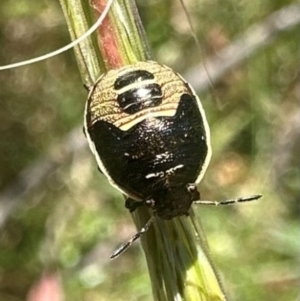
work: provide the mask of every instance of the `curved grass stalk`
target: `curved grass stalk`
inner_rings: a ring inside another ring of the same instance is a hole
[[[167,221],[156,218],[151,228],[141,239],[146,258],[153,291],[154,300],[161,301],[173,300],[198,301],[222,301],[226,300],[219,281],[208,255],[206,242],[196,221],[191,208],[190,217],[180,217]],[[97,37],[93,36],[77,47],[75,51],[79,69],[85,84],[91,85],[100,74],[110,69],[118,68],[124,65],[150,59],[150,54],[142,25],[133,0],[115,0],[107,17],[97,31]],[[93,16],[98,17],[107,2],[103,0],[60,0],[63,8],[72,39],[76,38],[88,29],[92,22]],[[132,215],[138,230],[144,226],[150,216],[151,212],[144,208],[139,208]]]

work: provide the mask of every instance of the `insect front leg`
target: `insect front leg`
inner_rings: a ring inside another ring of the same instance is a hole
[[[125,206],[130,212],[134,212],[138,207],[145,206],[145,207],[153,209],[155,212],[155,202],[152,198],[144,201],[137,201],[129,197],[128,197],[125,202]]]
[[[130,212],[134,212],[138,207],[145,206],[145,203],[142,201],[137,201],[129,197],[128,197],[125,202],[125,206]]]

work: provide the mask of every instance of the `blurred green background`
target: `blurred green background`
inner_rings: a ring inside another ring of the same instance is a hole
[[[152,300],[150,284],[142,251],[138,242],[117,260],[110,261],[109,256],[116,246],[127,239],[135,230],[129,214],[125,209],[123,198],[98,171],[94,158],[86,146],[82,131],[75,131],[71,145],[68,136],[73,129],[82,127],[84,106],[87,94],[80,79],[73,52],[69,52],[40,63],[7,71],[0,71],[0,263],[0,301],[34,300],[40,291],[51,290],[52,300],[62,300],[55,293],[64,295],[65,300]],[[299,97],[299,34],[297,26],[288,31],[280,33],[272,42],[261,48],[237,67],[232,69],[210,88],[199,93],[211,127],[213,154],[212,161],[200,186],[203,199],[218,200],[251,194],[261,193],[265,197],[257,202],[226,207],[199,207],[195,209],[201,220],[209,242],[212,257],[230,300],[292,301],[299,298],[299,157],[300,149],[299,128],[300,120]],[[189,70],[230,45],[253,25],[264,21],[270,14],[296,1],[272,0],[261,1],[209,0],[193,0],[185,1],[197,35],[201,44],[201,52],[197,47],[179,1],[163,0],[139,0],[139,9],[155,59],[170,66],[184,76]],[[40,0],[33,6],[31,1],[2,0],[0,4],[0,65],[35,57],[67,44],[70,38],[58,1]],[[23,193],[28,188],[26,182],[28,173],[19,173],[25,169],[31,171],[31,179],[40,183],[28,193]],[[50,168],[45,178],[41,178],[39,171]],[[51,158],[53,165],[44,164],[47,158]],[[69,148],[64,147],[68,141]]]

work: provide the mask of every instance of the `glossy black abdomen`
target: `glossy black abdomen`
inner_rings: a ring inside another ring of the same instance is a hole
[[[208,151],[205,131],[203,121],[195,98],[185,93],[181,98],[176,114],[172,117],[155,117],[147,118],[126,131],[123,131],[113,125],[101,120],[97,122],[88,129],[91,138],[95,144],[96,149],[106,170],[109,175],[117,185],[135,199],[144,200],[153,196],[158,191],[168,188],[195,182],[200,173]]]

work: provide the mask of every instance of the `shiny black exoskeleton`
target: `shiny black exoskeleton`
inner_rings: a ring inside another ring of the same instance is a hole
[[[89,96],[86,111],[86,132],[91,148],[96,156],[100,170],[107,176],[113,185],[128,196],[126,207],[131,211],[142,205],[152,208],[158,216],[164,219],[170,219],[177,216],[187,214],[192,202],[199,200],[200,196],[196,187],[204,173],[210,157],[209,131],[201,104],[188,84],[178,75],[168,68],[153,62],[141,62],[139,67],[131,66],[125,67],[118,73],[109,73],[101,78]],[[108,97],[108,92],[115,96]],[[106,87],[111,83],[110,90]]]
[[[205,133],[202,120],[196,101],[191,95],[183,94],[176,113],[174,117],[163,117],[147,118],[125,132],[114,126],[104,121],[98,121],[89,130],[89,134],[104,165],[115,183],[137,199],[146,201],[153,200],[153,208],[160,217],[166,219],[187,213],[193,201],[199,200],[199,194],[190,183],[195,183],[207,155],[207,149]]]

